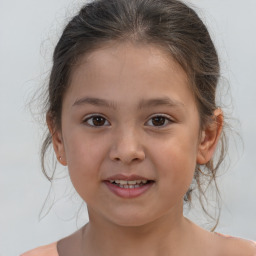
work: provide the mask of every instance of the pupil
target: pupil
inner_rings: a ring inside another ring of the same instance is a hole
[[[159,117],[155,117],[152,119],[152,123],[156,126],[160,126],[164,124],[165,122],[165,117],[157,116]]]
[[[106,120],[102,117],[98,116],[99,117],[94,117],[93,120],[93,124],[96,126],[100,126],[104,125],[105,121]]]

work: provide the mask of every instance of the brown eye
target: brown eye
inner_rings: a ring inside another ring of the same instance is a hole
[[[106,118],[105,118],[101,116],[92,116],[88,118],[83,122],[90,126],[97,127],[109,125],[109,123]]]
[[[152,126],[159,127],[163,127],[167,125],[172,122],[172,120],[164,116],[160,115],[156,116],[155,116],[150,119],[147,123],[147,125]]]
[[[161,126],[165,124],[166,118],[161,116],[157,116],[157,117],[152,118],[152,124],[155,126]]]

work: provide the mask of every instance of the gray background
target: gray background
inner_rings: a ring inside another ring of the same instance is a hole
[[[8,256],[17,255],[27,250],[38,246],[56,241],[76,230],[76,220],[75,215],[80,205],[81,201],[77,195],[68,198],[74,191],[68,179],[61,179],[54,184],[47,205],[40,217],[44,216],[52,202],[57,201],[49,214],[39,222],[39,214],[50,188],[50,184],[42,174],[40,168],[39,150],[42,132],[41,126],[32,116],[27,105],[36,89],[45,84],[50,67],[52,50],[65,23],[79,7],[82,1],[59,0],[50,0],[38,1],[32,0],[14,1],[0,0],[0,7],[0,165],[0,256]],[[195,4],[198,12],[209,27],[221,57],[223,85],[229,87],[233,98],[232,103],[227,96],[224,101],[233,108],[224,108],[228,113],[232,109],[232,116],[240,120],[240,124],[233,121],[234,128],[241,135],[244,145],[238,140],[237,144],[232,143],[230,147],[230,154],[231,164],[228,171],[218,179],[223,199],[222,215],[217,231],[224,233],[249,239],[256,240],[256,134],[256,103],[255,99],[256,91],[256,14],[256,1],[252,0],[239,1],[235,0],[191,0],[187,2]],[[81,216],[78,220],[77,227],[81,226],[87,219],[85,211],[81,211]],[[191,214],[191,218],[198,222],[202,220],[202,215]],[[31,107],[35,111],[35,104]]]

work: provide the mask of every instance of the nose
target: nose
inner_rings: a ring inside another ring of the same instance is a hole
[[[144,160],[145,158],[145,154],[141,140],[140,136],[133,131],[129,131],[129,132],[125,131],[127,132],[122,132],[118,133],[118,132],[115,134],[112,142],[112,146],[110,150],[109,156],[111,160],[117,162],[121,162],[124,164],[128,165],[134,162],[140,162]]]

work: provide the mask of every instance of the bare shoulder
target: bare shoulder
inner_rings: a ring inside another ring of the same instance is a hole
[[[38,247],[28,251],[20,255],[21,256],[58,256],[57,247],[57,242],[55,242],[50,244]]]
[[[223,255],[238,256],[256,256],[256,242],[240,238],[216,233],[218,235],[223,246],[222,245],[223,251]]]

